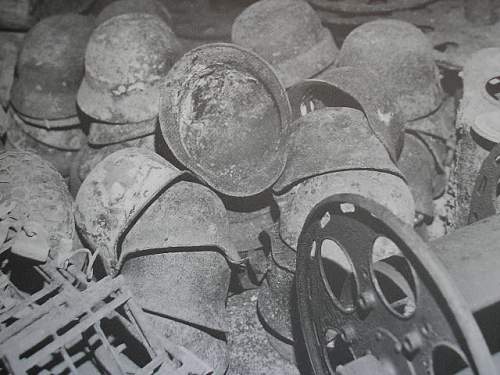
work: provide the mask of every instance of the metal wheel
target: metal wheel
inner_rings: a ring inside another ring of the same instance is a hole
[[[495,374],[494,368],[489,351],[470,310],[448,276],[446,271],[411,227],[404,224],[383,207],[361,197],[352,195],[338,195],[330,198],[318,205],[310,214],[303,228],[299,242],[297,260],[297,287],[298,305],[305,342],[315,374],[421,374],[430,375],[453,374],[468,367],[475,374]]]

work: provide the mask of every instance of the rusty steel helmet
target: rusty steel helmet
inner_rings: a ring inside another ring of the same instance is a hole
[[[331,196],[338,194],[357,194],[373,200],[386,207],[404,222],[413,225],[415,213],[415,204],[410,189],[403,178],[395,174],[373,170],[345,170],[312,177],[296,185],[284,194],[275,197],[280,209],[280,238],[290,247],[296,251],[300,233],[307,217],[311,211],[318,203]]]
[[[4,250],[10,246],[11,252],[39,261],[45,261],[49,252],[55,256],[59,253],[71,251],[74,232],[73,202],[64,180],[51,164],[43,160],[38,156],[29,152],[7,151],[0,154],[0,204],[2,216],[0,223],[0,231],[2,235],[0,247]],[[13,227],[15,231],[10,231]]]
[[[291,112],[286,93],[279,80],[266,62],[250,51],[232,44],[216,43],[201,46],[185,54],[173,67],[168,74],[162,89],[160,105],[160,125],[164,139],[176,158],[214,189],[229,196],[249,196],[258,194],[272,185],[280,175],[285,165],[285,143]]]
[[[76,94],[84,73],[84,55],[87,42],[94,27],[94,20],[89,17],[73,14],[63,14],[49,17],[42,20],[31,29],[26,36],[17,63],[16,74],[11,91],[11,104],[17,112],[36,119],[57,119],[77,116],[76,99]]]
[[[350,66],[373,71],[387,87],[404,119],[406,121],[425,116],[437,109],[442,101],[444,95],[440,83],[439,71],[433,57],[433,47],[429,40],[416,26],[404,21],[383,19],[365,23],[352,31],[346,38],[339,53],[335,66]]]
[[[223,331],[227,330],[223,321],[224,302],[230,275],[228,262],[237,262],[238,256],[228,240],[228,224],[224,206],[215,193],[202,185],[181,179],[187,174],[176,169],[164,159],[150,151],[138,148],[126,148],[109,156],[96,166],[82,184],[76,199],[76,224],[81,235],[94,251],[99,251],[106,270],[110,273],[124,272],[125,277],[133,281],[132,289],[137,290],[138,297],[145,300],[143,308],[172,318]],[[212,276],[212,282],[207,281],[207,271]]]
[[[121,123],[135,123],[154,118],[158,113],[159,88],[164,77],[178,57],[180,52],[180,45],[171,29],[158,17],[150,14],[142,13],[131,13],[112,17],[98,26],[91,35],[85,55],[85,74],[78,93],[77,102],[82,111],[89,116],[102,122]]]
[[[168,10],[164,4],[157,0],[120,0],[112,2],[102,9],[97,18],[96,22],[98,25],[113,17],[123,14],[136,13],[145,13],[158,16],[168,25],[172,25],[172,18]]]
[[[7,150],[18,151],[25,151],[35,153],[50,163],[65,177],[69,176],[70,172],[70,167],[78,152],[77,148],[85,140],[85,136],[78,131],[66,133],[65,131],[54,130],[49,133],[43,129],[38,129],[30,128],[32,135],[25,131],[22,125],[18,124],[11,116],[10,121],[11,123],[7,130],[7,133],[5,146]],[[64,145],[64,148],[55,147],[55,144]],[[35,135],[46,142],[34,138]]]
[[[405,136],[405,144],[398,165],[407,180],[410,189],[414,198],[416,213],[422,215],[427,221],[432,219],[434,215],[433,200],[433,186],[434,168],[435,162],[430,151],[418,136],[408,133]]]
[[[231,255],[231,259],[236,259],[232,245],[227,240],[225,230],[227,222],[224,206],[215,194],[201,185],[196,185],[199,193],[184,202],[176,198],[178,186],[174,190],[172,184],[189,173],[180,171],[160,156],[151,151],[141,148],[129,147],[111,154],[103,160],[92,170],[84,181],[76,197],[76,222],[80,232],[92,249],[100,251],[107,272],[112,274],[118,272],[128,256],[141,249],[123,247],[123,241],[131,241],[126,235],[141,217],[152,202],[161,193],[171,197],[168,222],[163,222],[167,227],[163,229],[164,236],[160,239],[156,237],[145,239],[153,242],[164,241],[161,248],[174,247],[189,247],[214,246]],[[194,215],[183,217],[183,212],[198,212],[202,217]],[[194,228],[201,231],[194,236],[190,230]],[[194,184],[190,184],[190,190],[195,191]]]
[[[288,156],[286,166],[281,176],[272,188],[276,194],[280,194],[299,182],[311,177],[336,171],[356,169],[372,169],[395,174],[399,173],[382,144],[375,136],[369,127],[366,118],[362,112],[356,109],[345,107],[328,107],[309,113],[295,121],[292,125],[294,131],[288,141],[287,148]]]
[[[285,87],[289,87],[301,80],[312,77],[334,63],[338,50],[330,31],[323,26],[318,15],[306,1],[300,0],[260,0],[247,8],[237,17],[233,24],[232,31],[232,42],[252,50],[272,65]]]
[[[108,156],[115,152],[128,147],[136,147],[143,148],[154,151],[155,147],[155,139],[154,135],[150,135],[117,143],[96,147],[89,143],[83,145],[73,160],[70,169],[70,178],[69,182],[70,190],[73,196],[75,197],[83,181],[96,165]]]
[[[349,67],[331,67],[313,79],[304,80],[290,87],[287,92],[292,109],[294,121],[309,112],[325,107],[350,107],[362,110],[368,121],[369,126],[388,151],[393,161],[397,160],[403,147],[404,131],[404,123],[398,110],[394,104],[392,94],[372,71]]]

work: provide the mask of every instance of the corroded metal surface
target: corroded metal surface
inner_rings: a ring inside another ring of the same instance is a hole
[[[499,203],[498,194],[498,187],[500,179],[500,168],[499,164],[500,158],[500,146],[496,145],[491,151],[485,160],[484,160],[476,180],[472,194],[469,218],[469,224],[485,218],[494,215],[498,212]]]
[[[309,113],[295,121],[292,125],[293,132],[287,143],[287,160],[285,169],[272,188],[275,193],[279,194],[301,181],[314,176],[343,170],[364,169],[383,171],[397,175],[399,171],[388,155],[382,144],[370,129],[362,112],[356,109],[344,107],[329,107]]]
[[[85,74],[77,96],[78,105],[87,115],[104,122],[127,123],[144,121],[156,117],[158,109],[159,88],[163,79],[180,54],[180,45],[171,29],[159,18],[150,14],[142,13],[132,13],[119,15],[108,20],[98,26],[93,32],[90,38],[85,55]]]
[[[160,123],[163,136],[176,158],[217,191],[232,196],[248,196],[260,193],[274,183],[284,168],[285,160],[285,142],[291,115],[289,103],[284,89],[273,71],[266,62],[251,52],[233,44],[208,44],[195,49],[184,55],[169,72],[162,90],[160,106]]]
[[[395,105],[388,87],[370,70],[347,67],[336,68],[331,67],[313,79],[302,81],[287,90],[292,109],[294,120],[305,113],[322,106],[336,107],[343,106],[356,108],[362,110],[367,118],[369,125],[379,140],[383,143],[393,160],[397,160],[401,151],[403,143],[403,131],[404,121]]]
[[[77,114],[75,99],[84,71],[84,54],[86,45],[94,26],[94,20],[89,17],[73,14],[51,16],[42,20],[30,30],[24,40],[17,64],[18,77],[14,80],[11,92],[11,103],[17,111],[32,117],[42,119],[54,119],[70,117]]]
[[[73,202],[62,176],[47,162],[32,153],[11,151],[0,154],[0,204],[3,208],[0,223],[1,232],[0,237],[2,251],[10,248],[12,252],[39,260],[44,261],[51,250],[55,255],[60,252],[66,252],[71,249],[74,233]],[[37,248],[41,253],[37,255]]]
[[[300,231],[309,213],[317,204],[331,195],[348,193],[357,194],[373,200],[386,207],[404,222],[412,225],[414,220],[415,204],[409,188],[403,179],[393,174],[369,170],[351,170],[325,174],[311,178],[297,185],[287,192],[275,197],[280,209],[280,235],[283,241],[293,249],[297,248]]]
[[[439,72],[433,57],[433,48],[428,38],[415,26],[406,22],[394,20],[377,20],[362,25],[353,30],[345,39],[336,62],[336,66],[350,66],[373,71],[387,87],[394,99],[403,121],[407,121],[425,116],[437,109],[443,100],[443,92],[440,85]]]
[[[83,183],[76,198],[76,207],[75,218],[80,233],[86,241],[95,251],[99,250],[101,256],[106,264],[106,268],[109,273],[116,272],[120,256],[119,242],[121,235],[127,231],[128,227],[146,206],[153,197],[182,173],[159,156],[149,151],[138,148],[127,148],[116,152],[106,158],[93,169]]]
[[[114,1],[108,5],[101,11],[97,17],[96,22],[98,25],[115,16],[130,13],[146,13],[158,16],[168,25],[172,25],[172,18],[167,8],[162,1],[156,0],[117,0],[119,1]]]
[[[496,374],[495,369],[486,343],[467,303],[446,271],[446,266],[439,261],[409,225],[405,225],[388,210],[372,201],[350,194],[327,198],[310,213],[300,236],[297,259],[297,297],[302,329],[312,366],[316,374],[332,374],[336,369],[341,370],[343,365],[353,365],[368,352],[377,359],[377,364],[398,374],[434,373],[433,363],[442,360],[433,349],[444,345],[476,374]],[[337,277],[342,271],[334,256],[328,252],[325,243],[334,243],[350,265],[344,280],[335,277],[328,267],[337,266]],[[396,246],[398,252],[387,258],[373,259],[372,254],[376,244],[381,238]],[[386,278],[399,292],[394,294],[386,288],[382,278]],[[353,206],[347,212],[341,208],[347,203]]]
[[[322,26],[320,18],[306,1],[284,0],[260,0],[247,8],[234,20],[231,37],[232,42],[254,51],[272,65],[283,84],[287,88],[304,79],[312,77],[332,64],[337,56],[338,49],[330,32]]]

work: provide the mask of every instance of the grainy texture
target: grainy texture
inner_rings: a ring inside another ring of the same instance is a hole
[[[230,364],[228,375],[266,375],[270,374],[283,375],[299,375],[297,368],[286,361],[271,347],[267,339],[267,334],[258,319],[256,311],[257,291],[253,290],[231,297],[228,302],[228,307],[230,327],[229,343],[230,349]]]

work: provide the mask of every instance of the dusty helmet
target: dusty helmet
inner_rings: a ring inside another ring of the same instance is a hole
[[[119,0],[117,1],[113,1],[102,10],[97,17],[96,23],[100,24],[111,18],[122,14],[135,13],[146,13],[158,16],[169,26],[172,24],[172,19],[170,14],[164,4],[157,0]]]
[[[281,176],[273,186],[273,191],[279,194],[303,180],[319,175],[343,170],[368,169],[383,171],[396,174],[399,172],[387,153],[381,142],[377,139],[369,127],[363,113],[356,109],[344,107],[327,107],[307,114],[294,122],[293,126],[295,130],[288,141],[287,148],[288,156],[286,166]]]
[[[45,261],[49,251],[54,255],[71,250],[74,233],[73,201],[62,177],[51,164],[43,160],[38,156],[29,152],[6,151],[0,154],[0,204],[2,216],[0,221],[1,243],[0,248],[10,247],[12,252],[21,255],[40,261]],[[17,231],[8,233],[10,225],[18,225]]]
[[[413,225],[415,212],[415,204],[410,189],[402,177],[390,173],[371,170],[345,170],[321,175],[310,178],[296,185],[284,194],[275,197],[280,209],[280,238],[290,247],[296,250],[300,233],[307,217],[313,208],[320,202],[333,195],[340,194],[357,194],[373,200],[386,207],[404,222]]]
[[[247,8],[237,17],[233,24],[232,31],[232,42],[252,50],[271,64],[286,88],[303,79],[310,78],[317,74],[333,63],[338,53],[337,47],[329,30],[322,26],[320,18],[308,3],[302,0],[260,0]]]
[[[348,66],[372,70],[380,79],[386,85],[405,121],[425,116],[437,109],[443,99],[443,91],[440,85],[439,71],[434,61],[432,45],[426,36],[415,26],[409,23],[397,20],[376,20],[362,25],[353,30],[346,38],[339,53],[336,66]]]
[[[230,44],[217,43],[204,45],[188,52],[174,66],[167,75],[162,91],[160,106],[160,125],[164,139],[176,158],[214,189],[224,194],[232,196],[250,196],[260,193],[272,185],[280,175],[285,164],[285,142],[291,115],[290,106],[284,89],[273,71],[266,62],[253,53],[241,47]]]
[[[179,179],[183,174],[158,155],[146,150],[137,148],[127,148],[109,156],[96,166],[82,184],[76,199],[77,208],[75,216],[78,230],[93,250],[100,252],[106,269],[112,273],[123,272],[126,278],[134,280],[131,287],[139,293],[138,297],[144,300],[143,307],[148,310],[184,321],[219,330],[226,331],[222,318],[226,293],[230,275],[227,260],[232,261],[238,258],[227,238],[228,222],[223,204],[213,191],[199,184]],[[210,269],[214,284],[205,282],[198,284]],[[165,282],[157,282],[161,276]]]
[[[290,87],[287,91],[291,106],[294,120],[311,111],[325,107],[350,107],[362,110],[368,120],[369,126],[388,151],[392,160],[396,161],[400,154],[403,146],[404,130],[404,122],[393,101],[392,94],[372,71],[349,67],[340,68],[330,68],[323,72],[315,78],[302,81]]]
[[[92,18],[74,14],[64,14],[45,18],[33,27],[26,36],[20,53],[16,68],[17,72],[11,91],[11,104],[18,112],[31,117],[41,119],[56,119],[77,116],[76,101],[76,94],[84,73],[84,55],[87,42],[94,27],[94,22]]]
[[[179,55],[180,45],[171,29],[159,18],[150,14],[142,13],[131,13],[113,17],[98,26],[91,35],[85,54],[85,74],[78,93],[77,100],[79,106],[85,114],[102,122],[123,123],[134,123],[154,118],[158,113],[159,88],[163,79]]]

